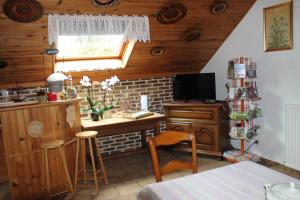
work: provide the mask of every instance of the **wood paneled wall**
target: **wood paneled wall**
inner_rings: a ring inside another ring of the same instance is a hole
[[[226,12],[220,15],[212,15],[209,8],[216,0],[142,0],[121,0],[114,6],[110,8],[95,8],[89,0],[63,0],[61,5],[58,5],[59,0],[44,0],[40,1],[45,10],[45,15],[37,21],[32,23],[20,23],[10,20],[3,14],[2,7],[4,0],[0,0],[1,9],[0,12],[0,60],[6,61],[9,65],[5,68],[0,70],[0,88],[8,87],[18,83],[24,86],[36,86],[43,83],[45,79],[52,71],[52,58],[48,55],[43,56],[44,49],[48,47],[47,38],[47,13],[69,13],[102,15],[106,14],[129,15],[146,15],[150,17],[151,39],[151,43],[137,43],[130,57],[126,68],[121,70],[92,72],[84,74],[94,77],[102,78],[117,74],[121,79],[140,78],[171,75],[177,73],[185,73],[198,72],[202,69],[247,12],[256,0],[228,0],[229,8]],[[160,23],[156,20],[156,16],[161,8],[172,3],[181,3],[188,9],[187,14],[184,19],[175,24],[165,25]],[[185,32],[194,28],[199,28],[203,30],[204,34],[202,38],[196,41],[190,42],[183,42],[182,38]],[[163,47],[166,51],[162,56],[152,56],[150,53],[151,49],[156,46]],[[74,73],[75,80],[82,76],[82,73]]]

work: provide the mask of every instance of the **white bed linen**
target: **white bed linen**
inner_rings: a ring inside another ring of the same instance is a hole
[[[137,199],[140,200],[265,200],[264,189],[264,184],[271,184],[289,182],[294,182],[300,184],[299,180],[253,162],[247,161],[234,164],[199,173],[192,175],[158,183],[151,184],[142,189],[139,193]]]

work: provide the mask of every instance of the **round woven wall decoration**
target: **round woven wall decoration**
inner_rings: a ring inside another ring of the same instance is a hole
[[[224,13],[228,8],[228,3],[223,1],[219,1],[215,3],[215,4],[211,6],[211,10],[210,10],[212,14],[217,15]]]
[[[42,5],[38,2],[34,0],[7,0],[3,5],[3,11],[6,16],[11,19],[18,22],[25,23],[32,22],[37,20],[43,16],[44,12]]]
[[[182,40],[185,42],[189,42],[197,40],[203,35],[203,31],[201,30],[189,30],[191,31],[187,31],[184,35]]]
[[[163,54],[165,51],[163,48],[159,47],[154,47],[153,49],[152,47],[151,54],[151,55],[155,56],[159,56]]]
[[[117,0],[91,0],[91,2],[92,2],[94,6],[99,7],[110,7],[114,5],[119,1]]]
[[[173,4],[167,7],[162,8],[158,15],[157,14],[157,19],[160,23],[165,24],[172,24],[177,22],[183,19],[185,16],[187,12],[187,8],[180,4]]]
[[[31,137],[36,138],[37,138],[43,135],[44,133],[44,126],[43,122],[35,120],[33,121],[31,121],[27,126],[27,132]]]
[[[7,62],[0,60],[0,69],[5,68],[7,66]]]

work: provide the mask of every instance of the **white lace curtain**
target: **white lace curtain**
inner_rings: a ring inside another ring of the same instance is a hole
[[[48,14],[48,41],[50,45],[57,43],[59,35],[105,35],[124,34],[123,41],[141,41],[145,42],[150,41],[150,35],[149,20],[147,16],[107,16],[99,15],[101,16],[83,15],[68,15]]]

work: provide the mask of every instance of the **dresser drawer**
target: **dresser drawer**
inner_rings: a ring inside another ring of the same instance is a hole
[[[170,109],[167,110],[167,116],[169,121],[186,122],[204,124],[218,124],[218,118],[219,120],[218,113],[218,108],[214,107],[204,107],[200,108],[194,107],[196,108],[191,108],[183,110],[174,108]]]

